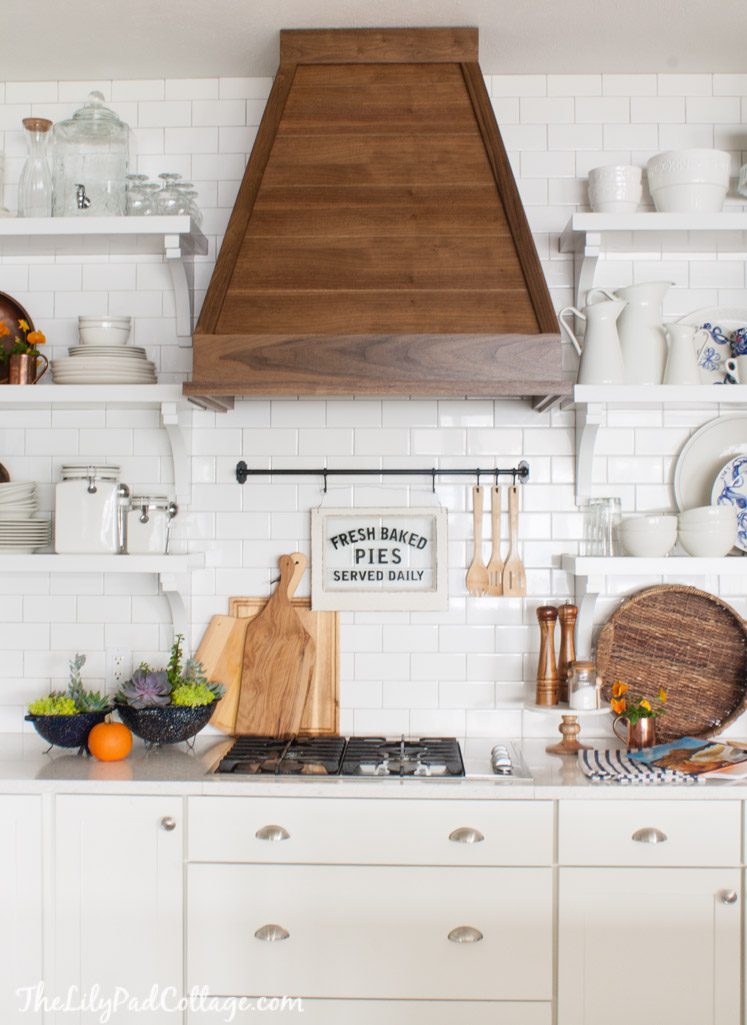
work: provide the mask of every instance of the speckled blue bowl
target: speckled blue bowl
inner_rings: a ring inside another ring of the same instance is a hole
[[[115,707],[121,720],[135,735],[149,743],[158,744],[171,744],[189,740],[199,732],[209,722],[215,707],[215,700],[208,705],[192,707],[174,705],[137,709],[125,704],[117,703]]]
[[[68,748],[85,748],[87,744],[87,739],[92,727],[103,721],[108,713],[106,710],[91,712],[81,712],[71,715],[56,715],[42,716],[29,713],[25,716],[25,720],[32,722],[36,730],[41,737],[53,745]]]

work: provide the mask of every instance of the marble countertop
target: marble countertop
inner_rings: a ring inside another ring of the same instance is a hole
[[[230,744],[230,739],[218,734],[200,734],[192,751],[182,744],[148,750],[137,740],[131,754],[123,761],[106,763],[57,747],[46,753],[46,744],[35,733],[0,734],[0,793],[136,793],[143,794],[260,796],[353,798],[576,799],[642,798],[647,799],[740,799],[747,796],[747,783],[715,780],[700,785],[655,785],[627,786],[616,783],[592,783],[580,772],[575,757],[551,755],[545,753],[546,740],[531,739],[518,743],[535,779],[532,783],[506,782],[496,777],[425,780],[326,778],[229,777],[213,774],[212,770]],[[610,747],[615,743],[606,738],[597,742],[600,747]],[[496,739],[468,742],[484,744],[489,749]]]

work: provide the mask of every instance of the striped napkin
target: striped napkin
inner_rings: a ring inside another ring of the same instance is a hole
[[[621,750],[608,750],[590,749],[578,751],[578,763],[581,770],[590,780],[597,782],[612,782],[636,785],[658,783],[679,784],[705,783],[705,778],[683,773],[679,771],[651,766],[633,759]]]

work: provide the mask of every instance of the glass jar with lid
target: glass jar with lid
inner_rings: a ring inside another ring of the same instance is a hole
[[[127,513],[127,549],[129,554],[166,554],[168,550],[169,532],[171,521],[178,511],[176,503],[163,496],[153,496],[133,495]]]
[[[103,93],[95,91],[90,93],[86,104],[69,119],[55,124],[53,129],[54,143],[54,203],[53,212],[55,216],[107,216],[124,214],[126,207],[126,180],[129,151],[129,128],[115,113],[104,105]]]
[[[596,674],[594,661],[575,661],[571,663],[569,679],[569,706],[574,709],[587,711],[596,709],[598,705],[598,690],[596,684]]]
[[[124,504],[129,498],[129,488],[119,482],[120,467],[102,464],[69,464],[62,467],[62,480],[55,486],[55,551],[60,554],[118,554],[124,550]]]

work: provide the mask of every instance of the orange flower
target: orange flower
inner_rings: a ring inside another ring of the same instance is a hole
[[[612,693],[614,698],[619,698],[626,693],[628,689],[628,685],[625,684],[618,680],[614,685]]]
[[[19,319],[18,324],[20,329],[25,332],[29,332],[29,326],[25,319]]]
[[[651,711],[651,706],[650,704],[647,700],[643,699],[640,702],[640,706],[648,711]]]
[[[663,688],[660,688],[659,693],[659,699],[662,704],[666,704],[667,698],[666,692],[665,692]]]
[[[42,344],[46,343],[46,338],[44,334],[40,331],[33,331],[27,335],[26,341],[31,345]]]
[[[4,321],[0,321],[0,337],[6,336],[10,334],[10,329]]]
[[[624,698],[617,700],[613,698],[611,701],[611,707],[615,714],[620,715],[625,711],[626,707],[626,702]]]

